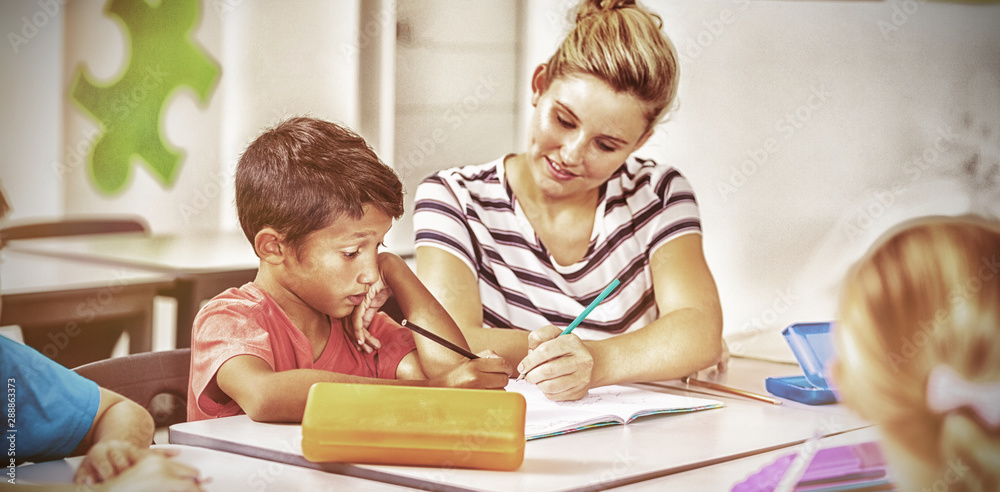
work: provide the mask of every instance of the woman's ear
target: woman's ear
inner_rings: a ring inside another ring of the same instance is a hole
[[[537,106],[538,101],[541,95],[547,89],[550,82],[548,68],[544,63],[537,66],[531,79],[532,93],[531,103],[533,107]]]
[[[270,227],[265,227],[256,234],[254,244],[255,251],[260,259],[268,263],[275,265],[282,263],[288,251],[288,247],[284,242],[284,236]]]

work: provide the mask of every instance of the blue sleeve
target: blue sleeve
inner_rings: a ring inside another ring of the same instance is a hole
[[[4,411],[4,437],[2,445],[6,456],[18,462],[30,461],[34,462],[65,458],[73,452],[89,431],[100,405],[100,389],[97,384],[60,365],[32,348],[0,335],[0,377],[5,386]]]

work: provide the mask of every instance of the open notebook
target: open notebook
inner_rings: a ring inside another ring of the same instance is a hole
[[[505,389],[523,394],[527,405],[525,431],[525,438],[529,440],[558,435],[600,426],[625,424],[645,415],[689,412],[722,407],[723,403],[712,400],[667,394],[625,386],[614,385],[591,389],[586,397],[578,401],[562,402],[551,401],[532,383],[512,379]]]

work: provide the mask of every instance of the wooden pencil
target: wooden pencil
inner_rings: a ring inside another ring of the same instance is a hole
[[[762,395],[740,389],[727,386],[711,382],[699,380],[691,377],[684,377],[680,379],[683,383],[710,389],[717,391],[736,395],[776,405],[783,403],[779,400]]]
[[[415,324],[411,320],[403,319],[401,325],[459,354],[464,356],[469,359],[478,359],[478,356],[463,348]]]

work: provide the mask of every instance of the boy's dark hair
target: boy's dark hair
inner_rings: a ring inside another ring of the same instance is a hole
[[[252,245],[259,230],[269,226],[284,235],[285,242],[296,251],[310,233],[328,226],[343,214],[358,220],[364,215],[363,206],[369,204],[397,220],[403,213],[403,199],[402,184],[394,171],[382,162],[362,137],[344,126],[314,118],[294,117],[266,130],[249,145],[239,160],[235,176],[235,199],[241,227]]]

